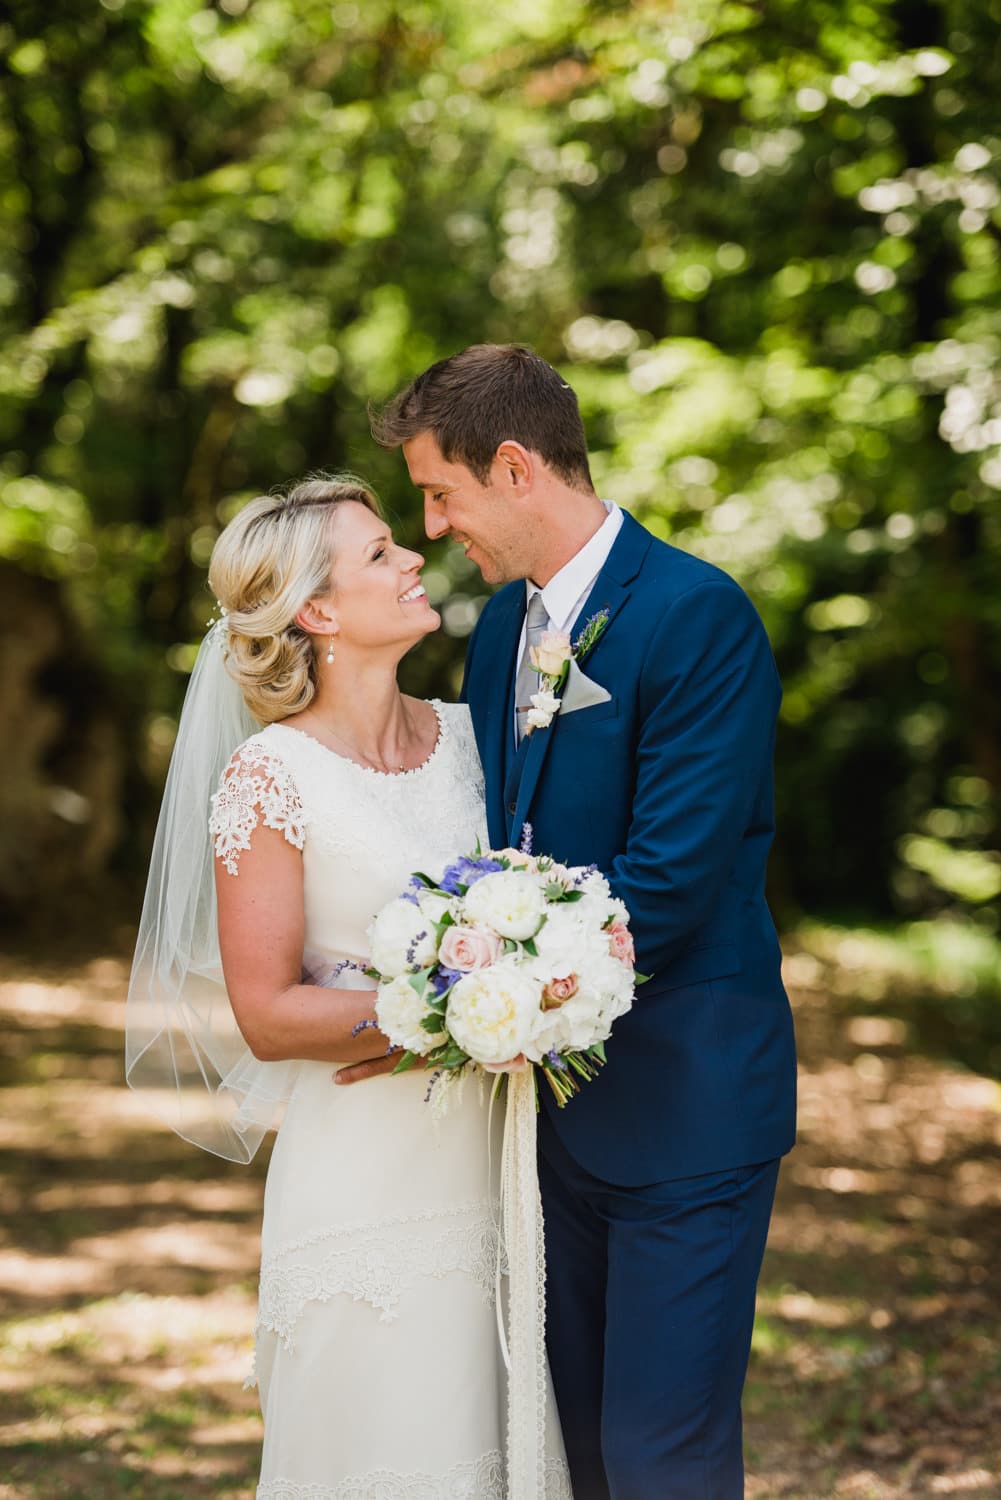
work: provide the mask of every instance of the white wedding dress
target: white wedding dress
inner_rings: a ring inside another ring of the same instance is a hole
[[[301,1062],[274,1149],[265,1194],[256,1369],[265,1427],[258,1500],[505,1500],[505,1377],[496,1323],[497,1209],[495,1183],[501,1109],[496,1107],[492,1147],[488,1154],[488,1094],[481,1078],[470,1078],[442,1120],[425,1101],[430,1075],[421,1070],[335,1087],[331,1063]],[[379,907],[402,891],[416,869],[437,877],[452,859],[486,841],[482,775],[467,708],[435,702],[440,734],[430,759],[415,770],[394,775],[361,768],[294,728],[274,723],[240,747],[225,771],[210,823],[216,851],[233,877],[258,825],[278,829],[304,854],[305,966],[312,972],[367,962],[366,930]],[[555,1411],[550,1399],[544,1500],[570,1500],[570,1488]],[[371,986],[350,967],[335,982]]]

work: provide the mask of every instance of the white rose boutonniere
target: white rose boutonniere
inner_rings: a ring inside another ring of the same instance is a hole
[[[531,696],[531,707],[527,716],[525,731],[526,735],[536,729],[547,728],[560,709],[569,677],[574,670],[579,683],[585,683],[607,699],[604,690],[589,682],[579,671],[579,665],[594,647],[607,626],[610,611],[603,609],[588,619],[574,643],[567,632],[557,631],[543,632],[537,645],[530,648],[530,661],[540,680],[540,690]],[[602,701],[600,696],[589,701]]]

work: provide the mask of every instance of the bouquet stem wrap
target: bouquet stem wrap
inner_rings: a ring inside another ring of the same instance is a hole
[[[537,1166],[537,1107],[533,1069],[510,1073],[502,1152],[500,1194],[501,1234],[508,1258],[510,1351],[501,1325],[502,1346],[508,1371],[508,1500],[542,1500],[545,1494],[545,1466],[548,1382],[545,1343],[545,1276],[544,1227]]]

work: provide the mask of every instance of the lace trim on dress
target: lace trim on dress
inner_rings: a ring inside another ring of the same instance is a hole
[[[385,771],[361,763],[338,753],[311,734],[296,727],[279,722],[271,726],[295,735],[308,742],[322,753],[367,776],[387,781],[402,782],[422,774],[432,767],[441,756],[450,737],[447,718],[441,700],[430,698],[429,702],[435,714],[438,728],[436,741],[428,756],[420,765],[401,771]]]
[[[292,1480],[278,1479],[262,1482],[257,1488],[257,1500],[505,1500],[506,1491],[503,1460],[500,1451],[493,1451],[476,1460],[455,1465],[445,1473],[435,1476],[425,1473],[405,1474],[382,1469],[344,1479],[333,1485],[299,1484]],[[547,1462],[545,1478],[545,1500],[573,1500],[567,1468],[561,1460],[552,1459]]]
[[[308,1302],[326,1302],[341,1294],[366,1302],[381,1312],[381,1322],[394,1321],[402,1294],[424,1277],[440,1279],[453,1274],[467,1275],[479,1286],[488,1302],[493,1296],[499,1235],[487,1200],[458,1207],[379,1221],[376,1225],[326,1230],[288,1245],[262,1261],[257,1327],[274,1333],[288,1352],[294,1351],[294,1330]],[[410,1232],[394,1237],[387,1231],[420,1223],[435,1223],[464,1215],[473,1217],[425,1237]],[[318,1259],[296,1262],[296,1253],[334,1241],[348,1242],[330,1244]]]
[[[209,829],[214,838],[214,852],[230,874],[237,875],[239,854],[251,848],[251,836],[261,820],[266,827],[282,832],[289,843],[300,850],[304,847],[306,821],[300,797],[291,775],[284,763],[256,741],[251,740],[237,750],[226,768],[218,791],[213,795]]]

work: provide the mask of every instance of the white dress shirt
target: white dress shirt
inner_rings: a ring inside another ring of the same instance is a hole
[[[592,588],[609,555],[623,522],[623,513],[616,504],[602,500],[607,516],[599,529],[542,589],[526,578],[526,608],[535,594],[541,594],[551,629],[572,632]],[[516,661],[520,662],[525,649],[525,628],[524,624],[519,639]],[[515,717],[515,734],[517,739],[517,711]]]

